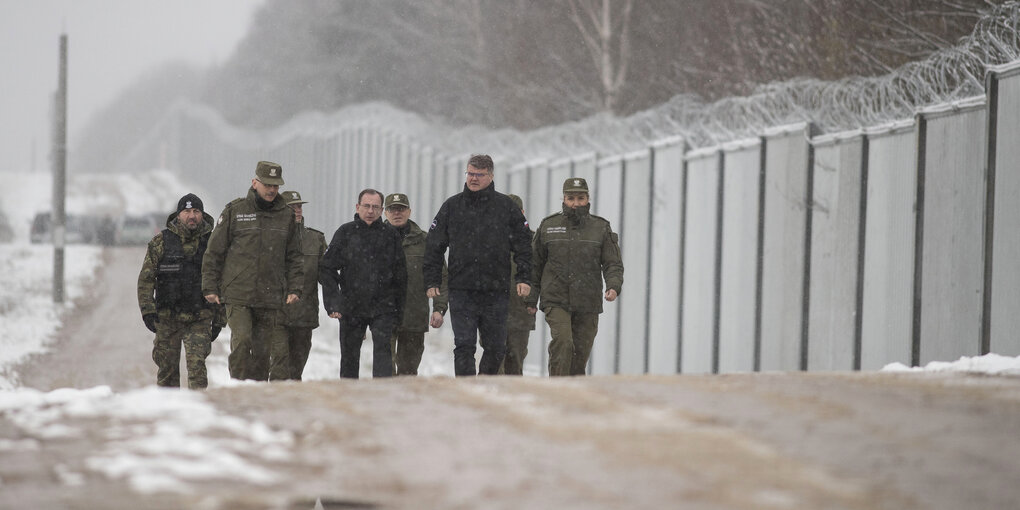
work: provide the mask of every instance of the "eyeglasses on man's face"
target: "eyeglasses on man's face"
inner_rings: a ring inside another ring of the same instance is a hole
[[[359,207],[361,207],[365,209],[377,211],[382,210],[382,205],[370,204],[359,204]]]
[[[465,173],[468,177],[473,178],[480,179],[488,176],[489,175],[487,172],[477,173],[476,172],[466,171]]]

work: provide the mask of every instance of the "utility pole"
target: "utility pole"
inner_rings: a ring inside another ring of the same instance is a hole
[[[53,298],[55,303],[64,303],[64,265],[66,221],[65,208],[66,184],[67,140],[67,74],[68,42],[66,33],[60,36],[60,53],[58,83],[58,88],[55,99],[52,173],[53,187],[51,225],[53,237],[54,253]]]

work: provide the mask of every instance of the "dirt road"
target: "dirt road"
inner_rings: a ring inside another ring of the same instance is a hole
[[[47,391],[61,387],[88,388],[99,385],[108,385],[117,391],[154,384],[154,364],[151,357],[153,335],[146,329],[140,318],[136,295],[138,273],[145,253],[145,247],[113,247],[104,249],[103,263],[97,271],[96,286],[78,303],[73,313],[65,318],[63,327],[55,334],[56,341],[51,345],[48,353],[37,356],[18,369],[20,385]]]
[[[146,493],[129,484],[130,469],[120,476],[107,476],[114,458],[107,453],[158,434],[162,424],[141,414],[124,418],[84,415],[79,410],[54,417],[54,407],[43,407],[38,416],[0,410],[0,508],[198,508],[209,509],[422,508],[887,509],[1006,509],[1020,501],[1020,378],[940,374],[779,373],[712,376],[624,376],[561,379],[496,377],[457,379],[447,377],[261,384],[214,388],[202,394],[226,422],[235,418],[265,425],[288,439],[284,455],[261,455],[257,447],[243,453],[244,469],[273,474],[268,484],[219,479],[216,471],[177,482],[177,491]],[[53,355],[38,358],[24,374],[25,385],[43,388],[108,384],[123,390],[151,384],[148,337],[133,308],[127,312],[106,302],[134,287],[132,271],[114,268],[137,265],[141,252],[114,250],[92,308],[82,308],[81,320],[64,328],[69,335]],[[229,441],[266,436],[252,429]],[[132,456],[157,455],[144,443]],[[185,436],[159,448],[184,448]]]

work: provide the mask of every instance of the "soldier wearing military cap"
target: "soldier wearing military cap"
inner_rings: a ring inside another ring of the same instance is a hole
[[[395,193],[385,196],[384,211],[389,224],[396,228],[403,238],[402,245],[406,261],[407,273],[406,298],[402,320],[394,332],[391,343],[395,375],[417,375],[424,349],[424,334],[429,331],[429,326],[436,328],[442,327],[448,306],[447,271],[444,263],[442,284],[439,295],[433,298],[430,313],[429,298],[426,294],[424,285],[423,266],[426,235],[414,221],[410,220],[411,211],[408,195],[401,193]]]
[[[303,257],[304,283],[302,290],[302,298],[298,302],[284,305],[284,322],[287,330],[290,362],[289,379],[300,380],[311,349],[312,331],[319,326],[318,315],[319,302],[318,295],[318,265],[327,247],[323,233],[304,224],[303,205],[307,203],[297,191],[283,191],[281,194],[289,207],[294,211],[296,221],[300,225],[301,237],[301,249]]]
[[[508,375],[523,375],[523,364],[528,352],[528,343],[531,331],[536,328],[536,308],[528,305],[526,301],[515,292],[515,284],[510,284],[508,308],[506,354],[500,373]],[[523,201],[519,196],[512,194],[507,194],[513,202],[524,213]],[[516,272],[516,266],[511,259],[511,272]]]
[[[538,227],[533,242],[534,266],[534,289],[530,303],[538,299],[551,331],[552,339],[549,345],[549,372],[550,376],[584,375],[598,327],[598,316],[603,310],[602,299],[612,302],[619,296],[623,283],[623,266],[617,234],[613,232],[609,222],[603,218],[590,214],[589,189],[585,178],[573,177],[564,181],[562,211],[545,218]]]
[[[150,240],[137,283],[137,297],[143,320],[147,328],[155,334],[152,357],[157,366],[157,386],[180,387],[180,373],[179,369],[182,345],[185,353],[189,389],[205,389],[209,383],[205,361],[211,350],[211,343],[218,335],[225,322],[222,306],[206,302],[201,291],[201,268],[209,237],[213,227],[213,218],[204,211],[204,205],[199,197],[190,193],[180,198],[176,211],[168,216],[165,229]]]
[[[227,361],[230,374],[234,379],[273,380],[288,379],[290,370],[289,349],[282,311],[284,305],[298,302],[305,284],[301,245],[301,232],[293,211],[279,193],[279,186],[284,183],[281,164],[260,160],[246,196],[232,201],[224,208],[210,237],[203,261],[202,290],[207,302],[226,304],[227,322],[231,330],[231,351]]]

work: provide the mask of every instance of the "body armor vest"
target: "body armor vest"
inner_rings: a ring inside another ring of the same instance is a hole
[[[209,235],[205,234],[200,239],[196,252],[190,256],[185,254],[181,237],[168,229],[162,230],[164,249],[163,256],[159,264],[156,280],[155,299],[157,309],[170,309],[177,312],[198,312],[207,305],[201,289],[201,271],[202,259],[206,249]]]

